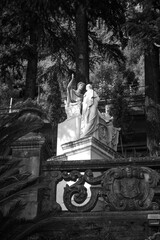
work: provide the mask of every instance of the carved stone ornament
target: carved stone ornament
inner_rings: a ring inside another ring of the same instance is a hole
[[[99,139],[102,141],[106,142],[107,147],[111,141],[112,138],[111,137],[108,133],[108,131],[106,127],[102,125],[100,125],[99,128]]]
[[[114,168],[109,170],[103,175],[102,185],[103,193],[103,197],[106,202],[106,205],[109,210],[138,210],[157,209],[158,205],[152,201],[154,196],[154,188],[156,187],[160,177],[158,173],[151,169],[144,167],[132,167],[129,166],[125,167]]]
[[[113,126],[112,122],[107,123],[109,124],[106,123],[106,125],[100,124],[99,127],[99,140],[103,142],[108,146],[115,150],[116,151],[117,151],[117,147],[119,139],[119,134],[120,128],[117,128]]]
[[[69,211],[76,212],[86,212],[90,211],[95,207],[99,197],[103,198],[105,209],[107,211],[141,210],[158,209],[159,207],[156,202],[152,202],[155,193],[154,190],[160,178],[160,175],[155,171],[149,168],[145,167],[139,167],[127,166],[123,167],[113,168],[105,172],[101,175],[95,178],[92,170],[87,170],[83,175],[78,171],[72,171],[71,173],[63,172],[62,176],[64,180],[69,181],[71,180],[76,182],[72,186],[66,185],[64,192],[63,200],[66,207]],[[87,189],[83,184],[87,183],[91,185],[90,189],[91,195],[87,203],[82,205],[86,200],[88,196]],[[76,204],[77,205],[73,204],[73,199]]]
[[[69,180],[76,181],[76,183],[70,186],[68,184],[64,189],[64,193],[63,197],[64,203],[66,207],[69,211],[76,212],[87,212],[92,210],[96,204],[98,199],[99,193],[101,191],[101,187],[90,187],[91,195],[89,202],[88,201],[85,205],[81,206],[74,205],[72,201],[72,196],[75,202],[75,203],[80,204],[84,203],[86,200],[88,195],[87,192],[87,188],[84,186],[85,182],[90,183],[88,184],[96,185],[100,183],[101,181],[101,177],[102,176],[93,178],[93,174],[91,170],[87,170],[83,176],[79,171],[73,171],[70,173],[64,172],[63,175],[63,179],[69,181]]]

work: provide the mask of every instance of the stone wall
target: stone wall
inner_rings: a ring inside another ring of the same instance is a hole
[[[50,239],[68,239],[81,240],[85,239],[130,240],[144,240],[160,227],[160,190],[159,186],[160,174],[160,158],[129,158],[127,159],[116,159],[115,161],[106,159],[100,160],[86,160],[72,161],[60,160],[46,161],[42,167],[43,172],[49,184],[49,188],[43,196],[42,202],[43,210],[49,211],[52,215],[50,222],[45,228],[46,236]],[[60,202],[57,202],[57,194],[61,192],[62,199],[66,209],[63,208]],[[58,191],[58,184],[65,180],[65,186]],[[88,194],[86,183],[90,185],[90,197]],[[98,205],[98,199],[102,200],[103,206]],[[158,218],[154,221],[150,221],[151,218]],[[100,172],[98,176],[94,173]]]
[[[44,137],[40,134],[31,132],[17,140],[13,145],[12,143],[12,159],[13,161],[19,159],[22,161],[23,166],[21,170],[22,171],[26,171],[30,173],[31,173],[31,177],[39,177],[40,173],[41,165],[41,163],[51,156],[51,153],[49,148]],[[23,214],[25,218],[30,219],[34,218],[36,216],[38,209],[38,194],[37,190],[36,190],[31,192],[31,193],[27,195],[26,200],[28,203]]]

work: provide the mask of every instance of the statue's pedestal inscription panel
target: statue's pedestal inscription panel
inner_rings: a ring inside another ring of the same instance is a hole
[[[62,144],[67,143],[72,141],[76,141],[80,136],[80,127],[81,117],[80,115],[69,119],[68,119],[65,121],[59,124],[58,123],[58,128],[57,145],[57,155],[59,155],[64,154],[63,150],[61,146]]]

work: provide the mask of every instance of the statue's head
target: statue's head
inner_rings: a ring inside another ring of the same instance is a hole
[[[84,88],[85,84],[84,82],[79,82],[77,85],[77,90],[81,90],[80,91]]]
[[[92,85],[91,84],[87,84],[86,87],[87,92],[89,89],[92,89]]]
[[[109,105],[105,105],[105,111],[107,114],[110,110],[110,106]]]

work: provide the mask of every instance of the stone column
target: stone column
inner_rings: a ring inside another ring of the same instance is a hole
[[[12,156],[13,160],[17,160],[18,159],[22,160],[22,164],[24,165],[23,170],[26,171],[30,172],[34,177],[38,177],[40,173],[40,169],[41,163],[44,159],[46,154],[46,159],[48,156],[44,150],[45,146],[45,138],[39,134],[31,132],[17,140],[12,146]],[[24,217],[28,219],[32,219],[36,216],[38,207],[38,203],[37,199],[38,197],[38,193],[36,189],[35,191],[34,191],[27,195],[26,199],[27,201],[27,205],[23,213]]]

